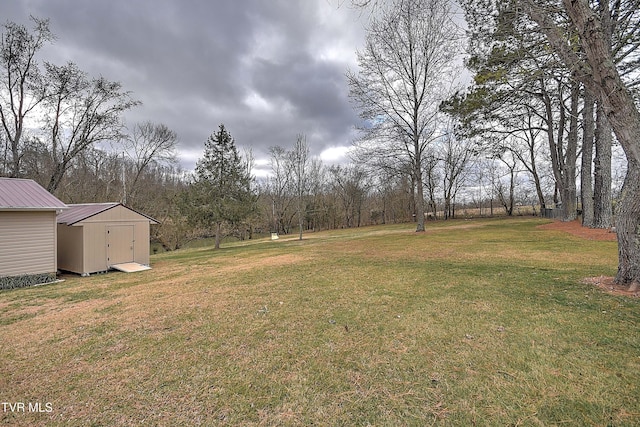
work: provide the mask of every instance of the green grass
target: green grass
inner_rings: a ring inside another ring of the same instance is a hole
[[[427,233],[414,234],[412,225],[383,226],[308,234],[303,241],[292,240],[239,242],[217,251],[205,247],[152,256],[153,270],[135,274],[112,273],[84,278],[69,276],[63,284],[0,292],[0,399],[4,402],[51,402],[52,413],[0,413],[0,424],[32,425],[572,425],[640,425],[640,299],[609,295],[580,281],[586,277],[616,274],[616,242],[591,241],[536,227],[545,221],[532,219],[435,222],[427,224]]]

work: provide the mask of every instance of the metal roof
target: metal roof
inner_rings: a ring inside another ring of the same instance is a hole
[[[69,209],[57,216],[57,222],[61,224],[71,225],[75,223],[83,220],[98,214],[114,207],[120,203],[100,203],[78,204],[72,204],[68,205]]]
[[[120,203],[114,202],[108,203],[71,204],[67,205],[69,209],[57,216],[57,222],[60,224],[64,224],[69,226],[89,218],[120,205],[136,213],[149,219],[153,223],[159,223],[155,219],[134,210]]]
[[[0,178],[0,210],[53,210],[64,209],[68,206],[51,194],[41,186],[31,179],[3,178]]]

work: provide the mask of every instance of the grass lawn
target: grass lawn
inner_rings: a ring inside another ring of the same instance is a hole
[[[0,424],[77,426],[144,425],[570,425],[640,426],[640,299],[610,295],[581,281],[587,277],[616,274],[617,252],[616,242],[594,241],[539,227],[545,220],[529,219],[482,220],[427,223],[428,232],[416,234],[412,224],[373,227],[308,234],[304,240],[261,240],[234,244],[220,250],[197,248],[152,256],[152,270],[134,274],[112,273],[85,278],[69,276],[60,284],[0,292],[0,401]]]

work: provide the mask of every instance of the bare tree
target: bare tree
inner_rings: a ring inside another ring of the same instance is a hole
[[[287,152],[283,147],[277,146],[269,147],[271,170],[271,175],[266,184],[266,189],[271,200],[271,206],[268,207],[272,215],[272,232],[288,234],[289,224],[285,219],[292,199],[289,195],[290,182],[291,178],[291,171],[287,166],[286,162]]]
[[[546,205],[544,192],[542,188],[542,179],[540,174],[539,167],[542,156],[540,153],[542,149],[539,136],[541,131],[540,127],[534,124],[536,119],[532,113],[528,111],[524,119],[525,123],[523,127],[523,132],[514,134],[513,144],[508,144],[504,147],[513,153],[530,175],[535,187],[538,205],[540,209],[544,209]]]
[[[365,49],[358,53],[359,73],[347,72],[351,96],[367,124],[361,142],[375,153],[387,152],[391,157],[406,159],[410,163],[415,189],[415,212],[417,219],[417,231],[424,231],[424,198],[422,181],[423,171],[422,159],[429,144],[438,136],[440,111],[439,104],[446,98],[448,89],[446,78],[451,78],[455,59],[459,51],[460,30],[452,20],[451,4],[446,0],[397,0],[383,11],[380,18],[373,18],[368,30]]]
[[[24,26],[9,22],[5,24],[0,47],[0,119],[2,127],[3,153],[1,174],[16,177],[21,175],[21,160],[23,156],[24,147],[23,138],[26,131],[26,118],[47,96],[47,88],[35,57],[37,52],[48,42],[52,41],[54,37],[49,28],[49,21],[31,17],[34,24],[34,29],[32,33]]]
[[[288,154],[288,163],[289,167],[292,172],[292,183],[297,202],[297,213],[299,229],[299,240],[302,240],[303,234],[303,229],[305,214],[305,209],[304,198],[308,191],[309,183],[309,147],[306,141],[306,136],[300,133],[297,137],[296,142],[292,150]]]
[[[355,165],[339,166],[330,166],[331,183],[333,190],[336,194],[341,202],[345,221],[344,226],[348,228],[353,227],[360,227],[362,222],[362,206],[367,193],[369,189],[367,183],[365,170]]]
[[[149,121],[141,123],[135,124],[132,133],[124,142],[124,148],[129,158],[133,163],[134,168],[133,175],[128,185],[129,192],[131,197],[135,198],[139,190],[139,181],[144,172],[153,164],[160,165],[173,165],[176,161],[176,147],[178,142],[178,138],[176,133],[163,124],[156,124]]]
[[[61,67],[46,63],[47,77],[51,86],[51,94],[45,102],[46,112],[46,130],[50,137],[52,166],[47,191],[54,192],[58,188],[73,159],[89,147],[99,142],[118,141],[123,137],[121,116],[123,112],[139,104],[139,102],[132,100],[129,92],[123,92],[120,83],[109,81],[103,77],[91,79],[72,62]]]
[[[316,230],[321,229],[323,223],[327,223],[328,216],[326,199],[323,194],[327,187],[327,171],[321,159],[312,156],[308,170],[308,187],[307,206],[308,208],[306,213],[307,227]]]
[[[489,209],[489,216],[493,217],[493,204],[495,197],[496,189],[499,178],[499,171],[500,167],[497,161],[494,157],[479,158],[475,163],[475,177],[477,181],[478,189],[481,193],[478,198],[479,204],[488,199]],[[484,215],[483,214],[482,210],[480,210],[480,216]],[[486,206],[485,209],[485,216],[486,214]],[[485,190],[483,194],[482,190]]]
[[[460,189],[465,183],[465,177],[468,171],[469,162],[474,154],[470,141],[462,140],[456,138],[453,132],[449,132],[442,137],[439,147],[439,154],[442,164],[443,171],[442,176],[443,181],[444,203],[444,211],[445,219],[455,218],[455,211],[454,200]]]
[[[442,178],[442,174],[438,167],[440,163],[440,159],[438,157],[434,147],[429,147],[423,160],[423,169],[424,167],[423,179],[428,197],[427,206],[428,204],[427,215],[435,219],[437,218],[437,207],[436,194],[439,188],[439,184]]]
[[[512,217],[515,203],[515,189],[518,170],[517,171],[518,161],[517,157],[511,150],[503,155],[499,156],[498,160],[503,164],[506,169],[507,173],[502,176],[508,176],[508,185],[506,185],[502,179],[498,178],[494,183],[494,189],[498,196],[500,202],[504,208],[507,215]]]

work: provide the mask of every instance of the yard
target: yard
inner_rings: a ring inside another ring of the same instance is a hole
[[[412,224],[373,227],[307,234],[303,241],[289,239],[241,242],[216,251],[206,247],[151,256],[152,270],[135,274],[113,273],[88,277],[66,276],[63,283],[0,293],[0,424],[23,425],[489,425],[640,425],[640,297],[609,293],[584,279],[616,274],[617,242],[574,235],[548,226],[549,221],[523,218],[431,222],[426,233],[416,234]]]

